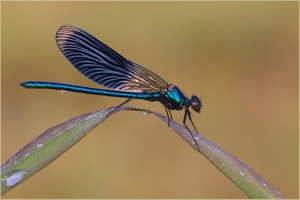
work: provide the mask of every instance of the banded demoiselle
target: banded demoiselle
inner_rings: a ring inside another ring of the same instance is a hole
[[[199,113],[202,106],[200,99],[194,95],[190,99],[183,95],[177,86],[168,83],[163,79],[154,73],[138,64],[128,60],[84,30],[70,25],[65,25],[60,27],[56,34],[56,41],[59,48],[63,54],[77,70],[96,83],[114,90],[108,90],[92,88],[74,85],[60,83],[36,81],[30,81],[19,84],[26,88],[49,89],[77,92],[89,94],[128,98],[129,99],[142,99],[150,101],[158,101],[163,104],[166,110],[169,120],[172,119],[171,110],[180,110],[185,109],[183,123],[191,135],[200,152],[199,146],[196,141],[186,123],[187,116],[198,134],[198,132],[192,120],[189,108],[190,107],[195,111]]]

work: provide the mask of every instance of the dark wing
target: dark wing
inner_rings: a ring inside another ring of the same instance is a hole
[[[135,63],[126,59],[109,47],[88,33],[81,29],[69,25],[65,25],[60,27],[56,35],[57,45],[66,58],[70,61],[72,65],[84,75],[95,82],[103,86],[117,90],[133,92],[141,92],[145,91],[152,92],[156,92],[160,91],[168,86],[168,83],[151,71]]]

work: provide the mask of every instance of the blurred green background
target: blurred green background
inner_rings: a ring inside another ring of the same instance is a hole
[[[40,90],[26,90],[18,85],[22,82],[31,80],[52,81],[96,87],[100,87],[77,72],[64,57],[56,46],[55,33],[61,25],[70,24],[80,27],[105,43],[127,58],[155,72],[169,82],[177,85],[189,97],[193,94],[200,95],[204,106],[200,114],[193,113],[193,119],[201,135],[217,144],[238,158],[266,179],[271,185],[280,190],[284,198],[298,198],[298,42],[298,2],[2,2],[2,51],[1,90],[2,109],[1,150],[2,164],[19,149],[50,127],[79,115],[120,104],[124,99],[69,93],[63,95],[60,91]],[[188,145],[169,128],[154,116],[145,116],[136,112],[121,112],[109,118],[70,150],[33,177],[6,194],[2,198],[247,198],[242,192],[210,163]],[[165,109],[161,104],[135,100],[129,104],[165,113]],[[173,118],[181,123],[184,112],[172,111]]]

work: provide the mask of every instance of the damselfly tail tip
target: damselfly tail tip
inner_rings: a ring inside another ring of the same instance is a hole
[[[26,82],[24,82],[20,84],[19,85],[25,88],[28,88]]]

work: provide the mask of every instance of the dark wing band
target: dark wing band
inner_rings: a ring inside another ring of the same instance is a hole
[[[70,61],[72,65],[84,75],[95,82],[103,86],[117,90],[133,92],[145,92],[143,91],[154,92],[160,91],[164,88],[167,88],[168,84],[167,82],[157,75],[149,70],[133,62],[128,60],[100,41],[90,34],[81,29],[69,25],[65,25],[60,27],[56,35],[57,45],[66,58]]]

